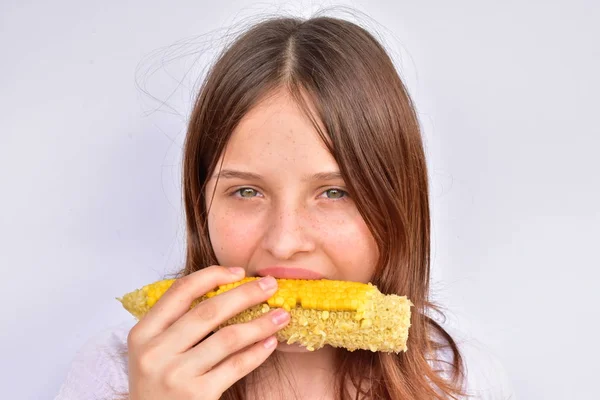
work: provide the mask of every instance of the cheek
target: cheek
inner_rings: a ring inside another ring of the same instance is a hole
[[[209,233],[213,249],[220,265],[229,266],[238,266],[245,267],[248,263],[253,251],[256,247],[257,243],[257,222],[251,219],[238,215],[234,212],[219,209],[210,211],[208,219]]]
[[[334,262],[338,273],[341,279],[364,282],[365,283],[370,281],[375,269],[379,256],[376,243],[371,233],[360,214],[357,213],[351,216],[347,216],[334,221],[327,221],[325,226],[320,227],[322,242],[322,246],[330,259]]]

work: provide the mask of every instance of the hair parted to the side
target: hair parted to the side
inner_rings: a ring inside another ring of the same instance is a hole
[[[209,71],[199,91],[188,127],[183,156],[183,191],[187,230],[186,259],[184,269],[176,276],[184,276],[217,262],[208,233],[205,187],[235,127],[251,108],[275,90],[286,90],[311,120],[337,162],[350,194],[377,242],[380,258],[372,281],[382,292],[406,295],[414,304],[407,352],[398,354],[339,350],[336,385],[340,399],[349,399],[348,383],[356,387],[356,398],[377,399],[456,399],[463,395],[464,368],[458,347],[450,335],[429,315],[432,309],[442,315],[441,308],[429,301],[430,259],[430,219],[427,169],[420,128],[413,103],[386,50],[367,30],[347,20],[323,16],[308,18],[273,17],[253,25],[224,50]],[[430,363],[443,346],[453,355],[449,374],[443,375]],[[238,382],[223,394],[222,399],[243,400],[253,373]]]

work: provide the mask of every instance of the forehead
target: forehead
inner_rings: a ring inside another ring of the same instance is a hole
[[[328,149],[311,122],[291,97],[284,92],[276,92],[259,103],[244,116],[233,132],[227,144],[224,156],[224,163],[232,162],[236,164],[241,162],[253,164],[259,166],[264,163],[273,162],[275,158],[283,158],[290,164],[307,163],[305,162],[315,163],[315,167],[332,164],[336,165],[334,160]]]

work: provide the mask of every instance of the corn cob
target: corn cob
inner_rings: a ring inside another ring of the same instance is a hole
[[[278,340],[289,344],[298,343],[312,351],[327,345],[344,348],[352,351],[359,349],[387,352],[407,351],[408,332],[410,325],[410,307],[414,305],[404,296],[382,294],[374,285],[355,282],[328,280],[278,279],[278,291],[264,303],[254,306],[223,323],[217,329],[231,324],[247,322],[256,318],[274,308],[283,308],[289,311],[291,315],[290,323],[276,334]],[[140,320],[173,283],[173,278],[149,284],[118,299],[126,310]],[[194,301],[191,307],[196,306],[200,302],[258,278],[248,277],[234,283],[223,285]]]

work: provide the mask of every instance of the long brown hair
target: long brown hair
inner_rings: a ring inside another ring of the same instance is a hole
[[[324,16],[317,16],[305,20],[291,17],[271,17],[252,26],[227,46],[210,69],[198,93],[189,123],[184,149],[183,168],[183,186],[187,231],[186,267],[176,276],[184,276],[217,262],[208,234],[206,184],[212,174],[233,130],[247,112],[262,99],[277,89],[286,89],[312,122],[337,162],[350,194],[377,242],[380,258],[371,281],[383,292],[405,295],[414,303],[407,352],[398,354],[339,350],[336,385],[340,399],[349,399],[348,382],[356,388],[356,398],[383,399],[444,399],[462,396],[464,373],[461,356],[455,341],[429,314],[433,310],[443,315],[440,307],[429,301],[430,262],[430,223],[427,167],[420,129],[414,105],[386,50],[367,30],[347,20]],[[433,365],[441,348],[447,348],[452,355],[449,374],[443,375]],[[223,394],[223,399],[244,400],[249,376],[238,382]]]

